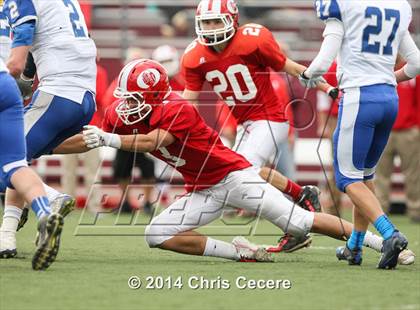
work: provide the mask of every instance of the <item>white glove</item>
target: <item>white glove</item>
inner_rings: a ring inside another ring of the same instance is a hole
[[[299,82],[306,88],[312,88],[316,87],[318,83],[326,83],[326,80],[321,76],[316,77],[308,78],[305,76],[305,72],[304,72],[299,75]]]
[[[107,146],[120,149],[121,145],[121,140],[119,136],[120,135],[105,132],[100,129],[96,126],[86,125],[83,132],[83,139],[87,147],[92,149],[98,147]]]

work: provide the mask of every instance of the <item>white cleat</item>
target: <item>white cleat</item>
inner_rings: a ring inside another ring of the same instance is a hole
[[[240,236],[236,237],[232,240],[232,243],[235,247],[240,257],[238,261],[243,262],[273,262],[274,260],[272,254],[266,251],[266,249],[250,242],[245,238]]]
[[[412,250],[408,249],[406,249],[401,252],[400,253],[398,257],[398,264],[401,265],[410,265],[414,263],[415,261],[415,254]]]
[[[16,232],[6,231],[0,231],[0,259],[5,258],[12,258],[16,256],[17,255],[16,244]]]

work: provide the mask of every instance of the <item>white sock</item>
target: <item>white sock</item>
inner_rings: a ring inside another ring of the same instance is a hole
[[[209,237],[207,239],[205,250],[203,254],[203,256],[207,256],[218,257],[224,258],[232,260],[237,260],[241,259],[234,245],[220,240],[213,239]]]
[[[384,239],[376,235],[369,231],[367,231],[364,240],[363,245],[367,247],[371,248],[377,251],[377,252],[381,252],[382,248],[383,240]]]
[[[56,199],[58,197],[62,195],[63,194],[53,188],[44,183],[43,182],[44,189],[46,192],[48,199],[50,203]]]
[[[6,232],[16,232],[18,224],[22,214],[22,209],[21,209],[17,207],[8,205],[4,209],[3,222],[1,227],[0,230]]]

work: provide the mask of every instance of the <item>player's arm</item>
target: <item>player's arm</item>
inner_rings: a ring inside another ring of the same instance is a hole
[[[21,0],[19,1],[11,0],[4,3],[3,11],[9,22],[13,35],[11,51],[7,65],[10,74],[16,78],[19,78],[25,67],[28,54],[34,40],[37,18],[37,14],[33,2],[29,0]]]
[[[85,130],[83,132],[83,138],[88,148],[94,148],[103,146],[107,146],[127,151],[145,153],[154,151],[162,147],[165,147],[175,142],[176,138],[172,134],[165,130],[161,129],[156,129],[147,134],[119,135],[105,132],[94,126],[84,126]]]
[[[318,77],[323,75],[327,72],[335,58],[336,58],[341,47],[344,36],[344,28],[342,22],[335,19],[330,19],[326,21],[326,25],[323,36],[324,36],[320,51],[309,67],[305,71],[302,76],[310,79]]]
[[[19,78],[23,72],[25,68],[26,60],[31,46],[23,45],[25,46],[20,46],[12,48],[11,51],[9,58],[7,62],[7,67],[9,71],[10,74],[15,78]]]
[[[303,86],[310,88],[314,87],[330,96],[332,99],[336,99],[338,96],[339,90],[327,83],[324,78],[320,76],[309,78],[306,77],[307,68],[304,66],[291,60],[292,59],[287,58],[284,66],[283,71],[295,77],[299,78],[299,79]]]
[[[33,56],[31,52],[29,52],[26,60],[26,64],[23,72],[20,76],[20,77],[16,79],[16,81],[21,92],[23,99],[26,100],[30,98],[32,96],[33,92],[33,88],[34,80],[36,73],[36,67]]]
[[[190,89],[185,88],[183,93],[182,96],[184,99],[195,105],[196,105],[200,94],[200,92],[198,91],[188,90]]]
[[[82,134],[78,134],[69,138],[63,142],[53,150],[52,154],[71,154],[88,152],[92,148],[87,147]]]
[[[420,52],[411,36],[409,32],[407,31],[402,40],[399,48],[399,52],[402,57],[407,61],[407,64],[402,68],[395,72],[397,83],[404,81],[409,80],[415,77],[420,74]]]

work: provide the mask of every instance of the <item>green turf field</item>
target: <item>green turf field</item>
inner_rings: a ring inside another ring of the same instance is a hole
[[[379,255],[369,249],[365,250],[363,267],[351,267],[335,260],[335,247],[343,243],[325,237],[315,236],[312,247],[292,254],[277,254],[275,264],[237,263],[219,259],[185,256],[148,248],[141,234],[143,225],[128,226],[128,218],[121,218],[114,226],[115,216],[106,216],[98,221],[95,226],[82,225],[74,236],[81,212],[76,212],[67,218],[60,253],[56,261],[46,272],[31,271],[31,258],[34,251],[33,243],[35,226],[34,216],[18,234],[18,259],[0,260],[0,309],[175,309],[362,309],[400,309],[409,310],[420,309],[420,275],[418,263],[389,271],[375,269]],[[239,289],[235,287],[235,279],[242,275],[250,279],[289,279],[293,285],[288,291],[282,288],[277,290]],[[420,225],[410,224],[406,217],[393,217],[394,222],[409,237],[409,248],[420,254]],[[192,275],[209,279],[221,279],[230,281],[231,289],[195,290],[188,287],[188,280]],[[179,275],[183,278],[183,288],[144,289],[146,276],[171,276],[174,282]],[[260,243],[273,243],[275,230],[271,224],[261,221],[254,233],[266,236],[250,237],[252,241]],[[223,233],[222,239],[231,240],[231,232],[245,234],[250,229],[241,225],[225,226],[220,222],[206,231]],[[131,275],[139,276],[144,286],[136,290],[130,289],[126,283]],[[89,224],[92,219],[84,218],[81,223]],[[237,225],[244,220],[227,220]],[[136,223],[141,223],[146,220],[141,218]],[[98,236],[85,236],[91,234]]]

